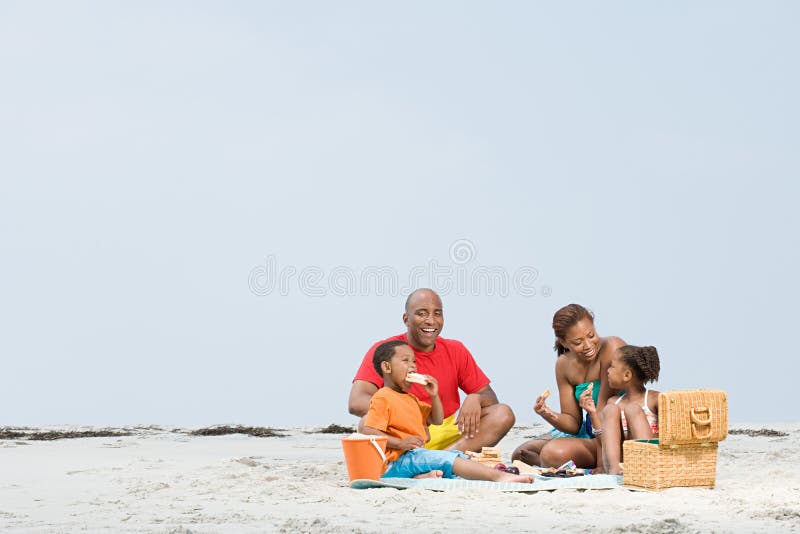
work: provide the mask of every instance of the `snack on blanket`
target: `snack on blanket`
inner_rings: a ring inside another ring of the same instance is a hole
[[[406,380],[407,382],[416,383],[424,385],[428,383],[426,376],[418,373],[410,372],[407,375]]]
[[[500,449],[497,447],[482,447],[481,453],[477,454],[473,453],[469,455],[473,461],[475,461],[493,468],[502,463]]]
[[[485,457],[492,457],[499,458],[500,454],[500,447],[490,447],[484,446],[481,451],[481,455]]]
[[[578,468],[572,460],[570,460],[557,468],[553,467],[543,469],[540,473],[541,476],[557,478],[569,478],[577,476],[583,476],[589,474],[586,469]]]
[[[526,474],[537,475],[541,473],[543,468],[536,467],[529,465],[525,463],[520,460],[514,460],[511,465],[518,468],[521,474]]]

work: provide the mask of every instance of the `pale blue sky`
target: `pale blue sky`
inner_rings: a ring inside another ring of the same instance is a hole
[[[0,350],[4,373],[2,424],[253,424],[282,426],[354,421],[345,411],[350,382],[365,351],[376,340],[402,331],[403,287],[383,292],[358,280],[365,270],[381,267],[406,282],[418,266],[451,269],[444,282],[491,267],[496,276],[533,267],[535,296],[492,294],[484,285],[444,292],[445,336],[464,340],[521,423],[542,422],[531,410],[535,395],[554,386],[551,317],[558,307],[577,301],[595,310],[599,333],[658,347],[663,365],[657,389],[710,387],[728,390],[732,421],[797,421],[789,395],[800,378],[795,338],[800,260],[797,245],[800,147],[799,7],[790,2],[575,3],[375,2],[0,2]],[[263,295],[267,262],[289,276],[286,290]],[[468,262],[459,265],[449,250],[460,239],[471,249]],[[352,273],[357,287],[337,295],[341,273]],[[315,276],[319,298],[298,283],[300,273]]]

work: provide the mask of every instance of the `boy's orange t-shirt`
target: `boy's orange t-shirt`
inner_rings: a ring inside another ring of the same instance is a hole
[[[411,436],[418,436],[426,439],[427,420],[432,408],[429,404],[420,401],[413,394],[398,392],[386,387],[381,387],[372,397],[368,411],[364,421],[364,425],[377,429],[395,438],[404,439]],[[404,451],[397,449],[387,449],[387,461],[394,461],[402,455]]]

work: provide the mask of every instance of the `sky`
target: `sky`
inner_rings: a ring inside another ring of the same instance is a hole
[[[446,337],[463,341],[522,425],[544,422],[531,409],[538,393],[555,388],[552,315],[572,301],[594,310],[598,334],[658,348],[662,371],[655,389],[725,389],[732,422],[798,421],[791,395],[799,376],[797,335],[800,138],[799,8],[796,2],[297,2],[2,2],[0,8],[0,346],[4,386],[0,425],[246,424],[282,427],[356,422],[346,411],[350,384],[363,355],[375,341],[403,332],[403,303],[411,288],[430,286],[443,295]]]

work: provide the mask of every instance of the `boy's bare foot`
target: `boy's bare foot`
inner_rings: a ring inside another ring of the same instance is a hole
[[[439,470],[433,470],[428,472],[419,474],[414,476],[413,478],[417,479],[430,478],[442,478],[443,476],[443,471]]]
[[[528,483],[532,484],[534,481],[534,476],[530,475],[516,475],[509,473],[503,473],[503,476],[498,480],[505,482],[513,482]]]

